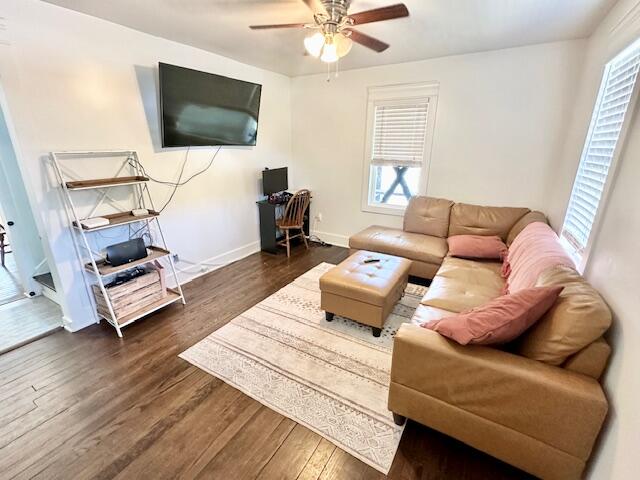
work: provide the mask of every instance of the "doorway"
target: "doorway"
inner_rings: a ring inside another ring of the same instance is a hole
[[[42,277],[51,278],[45,257],[43,246],[16,153],[14,139],[7,115],[6,103],[0,89],[0,354],[4,353],[57,330],[62,327],[62,311],[56,300],[55,284],[43,285]]]

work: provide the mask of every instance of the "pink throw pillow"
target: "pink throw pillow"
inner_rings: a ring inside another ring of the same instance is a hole
[[[448,236],[449,254],[454,257],[476,259],[501,259],[506,255],[508,251],[507,247],[498,236],[464,235]]]
[[[522,290],[516,293],[499,297],[484,305],[456,315],[424,323],[421,327],[433,330],[463,345],[472,344],[486,345],[503,344],[512,341],[524,332],[538,320],[552,307],[564,286],[551,286],[549,287],[538,287]]]
[[[509,249],[507,257],[503,265],[503,277],[508,279],[505,285],[505,292],[515,293],[523,289],[534,287],[541,273],[551,267],[562,265],[575,269],[575,265],[563,248],[556,233],[546,223],[535,222],[526,226],[515,238]]]

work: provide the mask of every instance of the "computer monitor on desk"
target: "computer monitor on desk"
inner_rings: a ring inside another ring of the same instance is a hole
[[[288,190],[288,167],[281,167],[283,168],[270,169],[266,168],[262,173],[263,189],[264,196],[268,196]]]

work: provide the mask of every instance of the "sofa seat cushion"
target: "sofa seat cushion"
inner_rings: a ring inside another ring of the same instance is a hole
[[[531,210],[527,208],[501,207],[490,207],[460,203],[456,203],[451,210],[449,232],[449,236],[458,235],[497,235],[505,242],[510,231],[515,224]]]
[[[537,282],[536,286],[563,286],[564,288],[553,307],[544,315],[542,319],[519,339],[516,353],[529,358],[554,365],[560,365],[570,357],[600,338],[610,327],[612,319],[611,311],[597,291],[574,269],[566,266],[559,265],[548,269],[541,274]]]
[[[448,247],[446,239],[433,236],[407,232],[397,229],[374,225],[350,237],[349,242],[350,249],[366,250],[398,256],[413,260],[439,265],[447,253]]]
[[[504,281],[501,275],[501,262],[469,260],[450,257],[446,257],[443,263],[420,304],[458,313],[480,306],[500,296],[504,287]]]

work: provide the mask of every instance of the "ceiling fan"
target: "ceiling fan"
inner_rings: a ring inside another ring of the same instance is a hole
[[[304,39],[305,48],[309,54],[327,63],[332,63],[348,54],[352,46],[353,41],[379,53],[389,48],[388,44],[354,29],[353,27],[365,24],[410,16],[406,6],[401,3],[352,14],[347,13],[352,0],[303,0],[306,5],[318,13],[314,13],[314,23],[298,23],[267,25],[253,25],[248,27],[255,30],[285,28],[305,28],[317,31]]]

